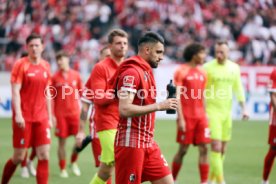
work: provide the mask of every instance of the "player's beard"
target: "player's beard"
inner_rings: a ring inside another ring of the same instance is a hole
[[[155,61],[151,59],[149,61],[149,66],[150,64],[151,68],[157,68],[158,66],[158,62]]]
[[[117,51],[119,52],[114,52],[114,56],[117,58],[121,58],[125,57],[125,52],[123,51]]]

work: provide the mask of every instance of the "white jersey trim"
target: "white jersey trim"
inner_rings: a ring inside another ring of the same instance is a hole
[[[135,89],[123,87],[121,87],[121,91],[126,91],[134,93],[137,93],[137,90]]]
[[[128,147],[130,146],[130,136],[131,130],[132,118],[128,117],[127,120],[127,126],[126,135],[126,139],[125,146]]]

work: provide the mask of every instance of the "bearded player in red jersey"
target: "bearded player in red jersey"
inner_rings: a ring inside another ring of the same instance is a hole
[[[177,99],[174,98],[166,100],[160,103],[156,103],[156,86],[152,68],[157,68],[164,55],[164,40],[159,34],[152,32],[148,32],[138,41],[138,55],[131,57],[123,62],[110,82],[114,84],[113,88],[119,90],[119,105],[120,119],[116,136],[115,147],[115,168],[116,184],[139,184],[145,181],[150,181],[154,184],[173,184],[173,178],[167,163],[153,137],[155,120],[155,111],[159,111],[177,108]]]
[[[60,51],[56,56],[56,59],[59,69],[52,78],[52,85],[56,91],[56,95],[53,99],[53,106],[56,124],[55,135],[59,138],[58,145],[58,154],[60,171],[60,177],[67,178],[68,174],[66,168],[66,154],[65,147],[67,138],[72,135],[75,136],[78,132],[80,112],[80,107],[79,103],[80,95],[82,88],[82,83],[80,75],[77,71],[71,69],[69,64],[70,60],[69,56],[64,52]],[[77,161],[78,153],[73,149],[71,156],[71,167],[72,171],[76,176],[80,176],[81,173],[76,162]]]
[[[115,136],[119,119],[118,107],[118,103],[111,97],[115,96],[109,90],[109,86],[108,81],[113,75],[116,71],[120,63],[124,60],[128,47],[128,36],[126,32],[120,29],[114,29],[109,33],[108,38],[108,44],[111,52],[111,56],[101,61],[95,65],[92,71],[90,76],[91,80],[86,83],[87,93],[85,91],[83,97],[89,101],[94,104],[94,108],[95,112],[94,119],[97,133],[99,137],[102,150],[101,155],[101,163],[98,171],[93,178],[89,184],[105,184],[110,178],[114,169],[114,144]],[[77,138],[78,145],[80,145],[85,135],[84,130],[84,125],[87,117],[87,113],[82,113],[81,118],[80,129]]]
[[[206,77],[206,73],[200,66],[204,61],[206,56],[205,47],[197,43],[192,43],[185,48],[183,55],[184,58],[187,63],[181,65],[176,71],[174,75],[174,80],[177,90],[177,94],[180,97],[181,103],[179,103],[177,123],[177,141],[179,144],[179,148],[177,152],[174,157],[172,167],[172,174],[175,181],[182,164],[183,158],[187,152],[190,145],[193,144],[198,146],[199,152],[199,163],[198,167],[200,172],[201,184],[207,184],[208,178],[208,174],[209,168],[207,150],[207,143],[210,143],[210,136],[206,114],[204,104],[204,98],[203,93],[207,82]]]
[[[270,146],[270,147],[267,153],[264,161],[263,176],[263,180],[262,184],[269,184],[269,183],[268,179],[273,165],[274,160],[276,156],[276,110],[275,112],[276,106],[276,69],[274,69],[271,74],[270,77],[271,82],[268,90],[270,93],[271,104],[270,105],[270,114],[269,131],[269,135],[268,142]]]
[[[14,172],[18,164],[21,163],[25,156],[28,147],[35,147],[38,160],[36,179],[38,184],[48,184],[49,166],[48,166],[50,143],[50,126],[52,125],[51,102],[50,98],[47,98],[47,95],[50,95],[49,87],[51,81],[50,72],[50,66],[41,56],[44,48],[42,39],[39,35],[31,34],[26,40],[28,56],[20,59],[15,63],[11,73],[12,99],[13,112],[12,116],[13,140],[14,153],[11,159],[9,159],[5,165],[2,176],[2,184],[7,184]]]

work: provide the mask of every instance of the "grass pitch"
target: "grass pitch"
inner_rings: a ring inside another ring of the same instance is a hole
[[[262,177],[263,160],[268,149],[267,138],[268,130],[268,126],[267,122],[251,121],[249,122],[234,122],[232,140],[229,144],[224,165],[225,176],[227,184],[260,184]],[[57,138],[52,135],[52,139],[50,165],[50,184],[59,184],[64,183],[69,184],[73,184],[77,183],[82,184],[88,184],[97,170],[94,166],[94,163],[90,145],[80,154],[78,163],[83,174],[79,177],[74,176],[70,171],[69,164],[68,165],[69,179],[63,179],[59,177],[59,170],[56,149],[57,151]],[[156,122],[155,135],[155,139],[158,143],[166,159],[170,165],[174,155],[178,148],[178,146],[175,141],[176,133],[175,121],[160,120]],[[198,169],[198,152],[197,148],[191,146],[184,160],[183,165],[178,177],[178,184],[200,184]],[[6,160],[10,158],[12,154],[12,142],[11,119],[0,119],[0,171],[3,172],[3,168]],[[19,166],[11,180],[10,184],[20,184],[24,183],[29,184],[35,184],[35,178],[24,179],[20,177],[20,168]],[[69,138],[67,142],[67,163],[69,163],[71,151],[74,142],[74,138]],[[276,167],[275,165],[270,176],[270,184],[276,184]]]

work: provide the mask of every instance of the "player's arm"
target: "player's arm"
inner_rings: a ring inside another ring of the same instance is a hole
[[[242,119],[246,120],[250,117],[249,116],[246,110],[245,101],[245,96],[241,80],[240,70],[238,66],[237,69],[237,70],[234,83],[233,88],[233,90],[236,96],[242,110]]]
[[[80,147],[84,138],[85,138],[85,125],[88,118],[88,114],[90,105],[91,105],[90,103],[82,100],[82,105],[80,117],[79,129],[78,133],[76,137],[76,142],[78,147]]]
[[[49,124],[51,128],[53,125],[53,118],[52,103],[51,94],[49,86],[47,86],[46,89],[46,95],[47,93],[46,102],[48,115],[49,119]]]
[[[165,100],[165,101],[158,103],[151,104],[142,106],[133,104],[134,96],[135,98],[135,93],[127,91],[120,91],[119,94],[119,112],[122,117],[131,117],[144,115],[149,113],[157,111],[161,111],[171,109],[177,110],[177,99],[173,99],[173,98]]]
[[[24,128],[25,126],[25,121],[22,114],[21,105],[20,105],[21,103],[20,90],[22,86],[22,84],[14,83],[12,83],[12,102],[14,107],[15,113],[15,121],[20,128]]]
[[[185,131],[186,127],[186,124],[183,114],[181,100],[180,96],[181,94],[181,86],[176,86],[176,93],[178,101],[177,116],[177,126],[179,130],[184,131]]]
[[[274,110],[275,108],[276,110],[276,90],[275,92],[271,92],[270,95],[271,100],[271,104]]]
[[[93,103],[96,104],[101,105],[105,105],[109,104],[114,101],[114,94],[107,91],[106,92],[107,86],[107,79],[104,68],[103,67],[99,65],[95,65],[95,66],[92,72],[91,76],[93,80],[93,81],[91,84],[91,88],[95,95],[94,94]]]

